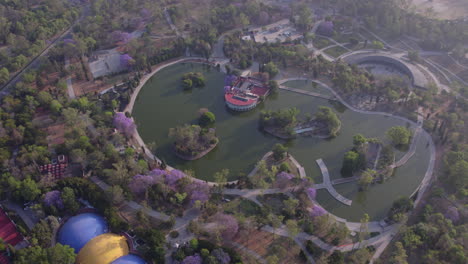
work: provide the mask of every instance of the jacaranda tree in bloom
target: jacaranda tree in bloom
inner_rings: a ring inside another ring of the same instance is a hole
[[[131,35],[129,33],[120,31],[115,31],[111,33],[111,37],[114,42],[123,42],[124,44],[128,43],[131,39]]]
[[[294,175],[283,171],[283,172],[278,173],[276,176],[276,185],[281,188],[282,187],[284,188],[288,186],[290,182],[294,177]]]
[[[55,191],[50,191],[45,194],[44,199],[44,204],[47,206],[54,206],[59,209],[63,209],[64,207],[63,202],[61,198],[61,192],[57,190],[53,190]]]
[[[204,203],[209,200],[210,188],[206,183],[199,181],[195,181],[185,186],[184,191],[189,195],[190,199],[190,205],[194,205],[196,201],[201,201],[199,202]]]
[[[237,233],[239,228],[237,219],[234,216],[226,214],[221,213],[217,213],[214,217],[214,219],[220,231],[221,235],[224,239],[229,240],[233,238]]]
[[[124,55],[120,55],[120,64],[123,68],[128,69],[129,69],[135,64],[135,60],[128,54],[122,54]]]
[[[130,182],[129,187],[132,192],[133,193],[137,195],[141,195],[145,193],[148,188],[157,183],[156,179],[153,177],[149,175],[143,175],[137,174],[139,175],[134,176]]]
[[[309,188],[308,189],[307,187],[306,192],[309,197],[309,199],[314,200],[315,200],[316,196],[316,189],[311,187]]]
[[[175,170],[170,171],[170,172],[165,174],[166,176],[166,184],[170,186],[171,187],[175,187],[178,180],[179,180],[184,177],[185,177],[185,175],[182,171],[174,169]]]
[[[318,217],[326,214],[327,213],[326,210],[321,207],[317,205],[314,205],[311,212],[311,217]]]
[[[127,136],[131,136],[135,130],[136,126],[131,118],[126,117],[124,113],[115,113],[113,123],[117,130]]]
[[[196,255],[190,256],[185,257],[181,263],[182,264],[202,264],[202,259],[200,255],[198,254],[194,254]]]
[[[231,259],[228,253],[224,252],[223,249],[219,248],[215,249],[214,249],[211,254],[217,259],[220,264],[229,264],[231,260]]]

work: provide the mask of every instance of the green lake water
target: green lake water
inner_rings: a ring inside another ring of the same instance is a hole
[[[133,111],[140,135],[146,143],[155,142],[158,147],[156,155],[174,167],[183,170],[193,170],[198,178],[212,181],[214,173],[225,168],[230,170],[229,180],[235,180],[240,173],[248,174],[261,157],[277,143],[285,143],[289,148],[291,154],[305,167],[306,173],[318,183],[322,182],[322,177],[315,160],[322,158],[329,169],[332,179],[341,178],[340,171],[344,152],[352,148],[352,136],[360,132],[367,137],[377,137],[384,139],[385,131],[394,125],[409,125],[397,119],[381,116],[360,114],[347,109],[338,104],[331,104],[326,100],[282,90],[275,96],[270,96],[266,101],[250,112],[240,113],[232,112],[226,108],[223,96],[224,75],[213,68],[199,64],[181,63],[166,68],[155,74],[145,85],[138,95]],[[383,184],[373,185],[368,192],[358,192],[356,183],[352,183],[335,186],[338,192],[353,201],[352,206],[347,206],[338,202],[324,190],[319,191],[317,201],[334,214],[352,221],[358,221],[365,212],[375,219],[383,217],[398,196],[411,194],[418,185],[423,177],[429,161],[429,154],[426,139],[420,138],[416,152],[407,164],[397,169],[395,176]],[[301,137],[287,142],[258,131],[258,122],[259,112],[263,109],[273,110],[292,106],[297,107],[303,116],[307,113],[314,114],[319,106],[331,106],[337,111],[342,122],[342,128],[338,136],[330,140],[324,140],[311,137]],[[168,137],[169,128],[188,123],[196,124],[199,108],[207,108],[216,115],[216,131],[220,141],[217,147],[200,160],[192,161],[185,161],[176,157],[171,150],[172,141]],[[190,71],[203,72],[206,80],[206,86],[188,91],[183,90],[180,79],[183,74]],[[285,82],[286,86],[319,92],[329,92],[322,87],[313,88],[311,82],[301,81]],[[399,157],[405,153],[397,153]]]

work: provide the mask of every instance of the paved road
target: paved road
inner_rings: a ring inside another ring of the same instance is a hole
[[[27,226],[30,231],[39,220],[35,215],[30,209],[25,210],[19,205],[13,202],[9,201],[3,201],[2,204],[8,209],[13,211],[17,213],[26,225]]]
[[[51,48],[53,48],[60,41],[71,32],[71,29],[85,17],[85,15],[88,11],[88,6],[85,6],[81,15],[80,18],[75,21],[69,28],[64,31],[56,38],[39,54],[32,59],[29,63],[4,85],[0,90],[0,100],[4,96],[8,94],[10,89],[19,81],[24,73],[29,70],[37,66],[40,58],[47,55]]]
[[[72,76],[68,77],[66,81],[67,83],[67,89],[69,97],[69,98],[73,99],[77,98],[76,97],[72,84]],[[65,62],[65,68],[69,69],[70,61],[69,59],[66,59]]]

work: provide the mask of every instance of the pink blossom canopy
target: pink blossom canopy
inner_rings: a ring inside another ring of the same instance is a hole
[[[165,174],[166,176],[166,184],[167,184],[172,187],[176,187],[175,186],[177,182],[177,181],[184,177],[185,177],[185,175],[182,171],[174,169],[175,170],[170,171],[170,172]]]
[[[318,217],[326,214],[327,213],[326,210],[321,207],[317,205],[314,205],[311,211],[311,216],[314,217]]]
[[[194,205],[196,201],[199,201],[203,203],[207,202],[209,199],[210,187],[206,183],[199,181],[195,181],[190,184],[186,185],[184,191],[189,195],[190,199],[190,205]]]
[[[115,31],[111,33],[112,40],[115,42],[122,42],[126,44],[127,43],[131,40],[131,35],[129,33],[120,31]]]
[[[460,215],[458,209],[454,206],[449,206],[447,209],[447,210],[444,215],[446,215],[444,216],[449,219],[454,223],[459,221],[460,219]]]
[[[278,173],[276,176],[276,185],[279,187],[287,187],[292,179],[294,178],[294,175],[283,171],[283,172]]]
[[[317,34],[318,33],[322,35],[329,36],[329,37],[333,35],[334,29],[334,25],[332,21],[323,21],[319,26],[317,30]]]
[[[125,116],[125,114],[121,113],[116,113],[113,121],[114,125],[117,129],[120,132],[128,136],[132,135],[136,128],[136,127],[132,119]]]
[[[134,176],[130,182],[129,185],[130,190],[135,194],[139,195],[144,194],[149,187],[153,185],[157,182],[155,178],[151,176],[147,175],[139,175],[141,174]]]
[[[306,190],[307,196],[308,194],[309,199],[314,200],[315,200],[316,196],[316,189],[314,188],[307,188]]]
[[[229,264],[231,260],[231,259],[228,253],[226,253],[223,249],[219,248],[212,250],[212,256],[213,256],[217,259],[220,264]]]
[[[122,54],[124,55],[120,55],[120,63],[122,67],[129,68],[135,63],[135,60],[128,54]]]
[[[64,206],[61,197],[61,192],[57,190],[53,190],[46,193],[44,197],[44,204],[47,206],[54,206],[59,209],[63,209]]]
[[[196,255],[190,256],[185,257],[181,263],[182,264],[202,264],[202,259],[200,255],[198,254],[194,254]]]
[[[214,217],[214,219],[220,229],[221,233],[221,236],[225,239],[229,240],[233,238],[237,233],[239,228],[238,223],[235,217],[231,215],[221,213],[217,213]]]

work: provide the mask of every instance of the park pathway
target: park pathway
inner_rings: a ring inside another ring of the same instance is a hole
[[[327,168],[325,164],[322,159],[317,159],[316,162],[320,168],[321,172],[322,172],[323,180],[322,186],[324,186],[331,195],[337,200],[342,203],[346,205],[351,206],[352,202],[352,200],[346,198],[339,194],[335,189],[330,179],[330,176]]]
[[[411,144],[409,149],[402,158],[390,166],[392,169],[395,168],[399,167],[407,163],[408,160],[415,154],[417,143],[419,139],[419,134],[421,133],[422,127],[423,119],[422,115],[418,115],[418,125],[415,130]]]
[[[125,200],[123,204],[131,208],[136,211],[143,210],[144,213],[153,218],[162,221],[166,221],[171,220],[169,216],[163,213],[147,208],[146,208],[139,204],[134,201],[131,201]],[[93,176],[89,178],[104,191],[109,190],[110,186],[95,176]]]
[[[75,99],[76,97],[72,84],[72,78],[70,75],[66,80],[67,85],[67,89],[68,93],[70,99]],[[65,61],[65,68],[68,69],[70,64],[70,60],[67,58]]]
[[[16,203],[12,202],[8,200],[2,201],[2,205],[8,209],[14,211],[21,218],[28,228],[31,231],[34,226],[39,220],[35,215],[30,209],[26,211],[21,206]]]
[[[331,100],[335,100],[337,99],[332,96],[329,96],[321,94],[315,92],[309,91],[304,90],[295,88],[287,87],[283,85],[280,85],[279,87],[280,89],[289,91],[301,94],[306,94],[304,95],[312,96],[324,99]]]

